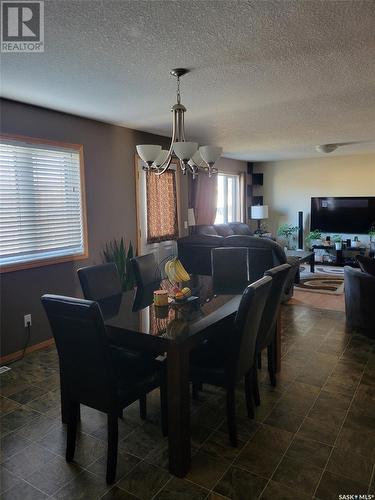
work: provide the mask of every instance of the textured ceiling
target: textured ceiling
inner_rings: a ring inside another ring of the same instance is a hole
[[[347,146],[332,155],[375,152],[375,1],[316,0],[270,1],[191,0],[179,1],[45,0],[45,52],[41,54],[2,54],[2,92],[5,97],[146,131],[170,135],[170,107],[175,101],[175,82],[168,69],[182,66],[193,70],[182,79],[182,102],[187,106],[186,127],[188,139],[196,139],[202,144],[221,144],[227,157],[251,160],[263,160],[319,156],[314,150],[314,144],[339,142],[368,141],[358,145]]]

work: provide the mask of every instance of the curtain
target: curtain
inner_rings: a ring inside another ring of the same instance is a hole
[[[178,235],[177,200],[176,187],[175,171],[169,170],[159,176],[153,172],[146,172],[147,209],[147,243],[153,243],[176,239]]]
[[[217,203],[217,184],[218,182],[216,174],[210,178],[207,174],[201,172],[196,179],[191,181],[191,194],[190,205],[194,210],[196,225],[209,225],[214,223],[216,217]]]

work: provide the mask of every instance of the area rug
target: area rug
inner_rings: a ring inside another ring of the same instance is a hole
[[[298,290],[308,291],[308,292],[328,294],[335,295],[339,295],[343,294],[344,290],[344,278],[335,276],[330,277],[324,276],[313,276],[315,277],[301,278],[300,283],[295,285]]]

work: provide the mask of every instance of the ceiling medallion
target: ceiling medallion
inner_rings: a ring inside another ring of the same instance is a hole
[[[173,114],[172,125],[172,138],[169,150],[162,150],[161,146],[155,145],[137,145],[136,149],[139,156],[147,165],[143,168],[148,171],[153,171],[159,175],[163,174],[169,168],[173,157],[178,159],[183,175],[190,171],[194,180],[199,171],[207,172],[210,177],[218,171],[213,165],[222,154],[222,148],[217,146],[200,146],[198,150],[198,143],[194,142],[189,142],[185,141],[184,120],[185,106],[181,103],[180,86],[180,78],[189,71],[183,68],[171,69],[170,74],[177,78],[177,102],[171,109]]]

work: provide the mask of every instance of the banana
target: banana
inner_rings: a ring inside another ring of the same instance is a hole
[[[178,258],[174,258],[166,262],[165,267],[165,272],[170,282],[174,284],[181,282],[189,281],[190,277],[179,260]]]
[[[179,279],[183,282],[184,281],[189,281],[190,279],[190,277],[184,268],[181,262],[176,257],[175,265]]]

